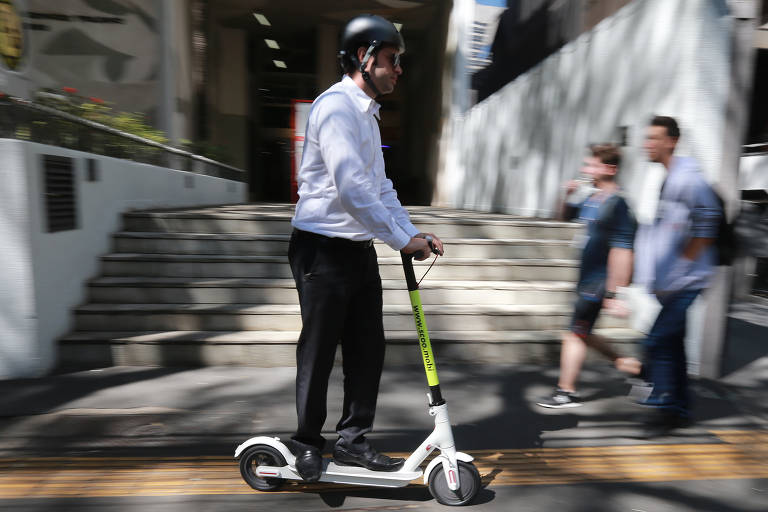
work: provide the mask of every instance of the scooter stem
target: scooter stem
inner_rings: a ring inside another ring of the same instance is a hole
[[[437,372],[436,363],[434,358],[418,289],[418,283],[415,277],[412,260],[413,260],[414,254],[406,254],[401,251],[401,257],[403,265],[413,313],[416,325],[420,348],[429,387],[431,400],[430,406],[435,406],[446,404],[441,394]]]

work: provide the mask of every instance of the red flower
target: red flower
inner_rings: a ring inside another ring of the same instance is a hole
[[[68,93],[73,94],[77,92],[77,90],[76,88],[68,87],[62,87],[62,89],[63,91]]]
[[[103,104],[104,102],[105,101],[101,99],[96,97],[90,97],[88,98],[92,103]]]

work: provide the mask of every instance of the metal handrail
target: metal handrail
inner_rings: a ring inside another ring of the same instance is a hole
[[[243,182],[247,180],[247,174],[245,170],[234,167],[185,150],[164,144],[93,121],[24,99],[12,96],[1,96],[0,101],[0,109],[8,106],[12,109],[18,109],[30,113],[36,113],[67,121],[94,131],[106,133],[113,136],[129,140],[142,146],[154,149],[172,158],[166,158],[164,163],[170,168],[185,167],[177,170],[220,177]],[[19,126],[22,116],[0,116],[0,137],[14,138],[19,139]],[[141,153],[129,153],[117,157],[141,162],[155,164],[159,163],[157,158],[142,158]],[[102,151],[94,145],[89,145],[78,139],[77,149],[108,156],[116,156]],[[59,145],[70,148],[72,144],[64,141],[64,134],[59,134],[62,138]],[[35,142],[43,142],[34,138],[31,132],[29,140]],[[192,162],[192,165],[177,165],[185,161]],[[7,121],[11,121],[11,125],[3,126]]]

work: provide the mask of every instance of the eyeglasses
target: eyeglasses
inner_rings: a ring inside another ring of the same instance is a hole
[[[391,63],[393,68],[397,68],[400,64],[401,54],[397,53],[393,53],[389,55],[389,59]]]

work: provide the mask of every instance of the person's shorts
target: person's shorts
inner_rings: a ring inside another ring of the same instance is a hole
[[[575,304],[574,311],[570,327],[571,332],[582,338],[590,335],[602,307],[602,300],[595,301],[586,299],[580,295]]]

